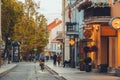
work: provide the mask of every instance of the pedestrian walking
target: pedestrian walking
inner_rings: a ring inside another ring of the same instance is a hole
[[[44,70],[45,61],[45,57],[43,53],[42,55],[41,53],[39,61],[39,65],[42,71]]]
[[[57,58],[58,66],[59,66],[61,61],[61,57],[60,54],[57,54]]]
[[[42,52],[39,58],[39,60],[45,61],[45,57],[43,53]]]
[[[57,59],[57,55],[55,53],[53,56],[53,65],[57,66],[56,65]]]

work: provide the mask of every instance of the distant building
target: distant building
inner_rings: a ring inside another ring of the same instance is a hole
[[[59,35],[57,34],[63,30],[62,27],[62,21],[58,19],[55,19],[54,21],[47,26],[49,33],[49,44],[47,46],[47,53],[48,51],[51,55],[51,56],[56,53],[61,53],[62,51],[60,47],[60,41],[59,41],[55,38]]]

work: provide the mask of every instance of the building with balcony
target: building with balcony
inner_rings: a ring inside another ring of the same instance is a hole
[[[75,65],[76,66],[78,54],[79,56],[79,60],[82,59],[84,59],[86,57],[91,57],[94,65],[94,68],[98,68],[98,65],[103,64],[107,64],[108,66],[109,67],[113,69],[119,67],[120,67],[120,46],[117,44],[120,44],[120,30],[116,30],[112,28],[109,24],[111,18],[116,17],[120,17],[120,13],[118,10],[120,7],[120,0],[63,0],[63,28],[66,36],[65,37],[65,56],[72,58],[71,57],[71,53],[70,53],[73,48],[70,48],[71,44],[70,46],[69,42],[71,38],[71,35],[75,35],[74,38],[74,40],[76,35],[80,37],[77,37],[75,43],[73,52],[75,53],[73,58],[75,62],[75,63],[73,62]],[[87,54],[85,54],[83,49],[85,48],[87,47],[89,48]],[[78,42],[77,44],[76,42],[77,40]],[[77,45],[78,47],[78,48],[76,47]],[[76,50],[78,49],[79,51]],[[69,49],[68,47],[69,45]],[[76,56],[77,54],[77,58]]]
[[[94,63],[96,68],[100,64],[107,64],[109,67],[114,68],[119,67],[120,65],[120,52],[119,50],[120,46],[118,45],[120,42],[120,35],[119,37],[120,31],[118,30],[116,30],[112,28],[111,27],[109,24],[110,19],[114,17],[120,17],[120,11],[119,13],[118,8],[120,8],[120,1],[118,0],[97,0],[97,3],[96,0],[77,0],[80,1],[80,5],[79,3],[78,8],[79,11],[84,10],[84,21],[86,25],[84,27],[84,34],[85,39],[88,39],[88,41],[86,41],[87,46],[91,48],[92,46],[96,46],[98,50],[97,51],[93,51],[89,50],[89,53],[88,51],[87,56],[91,57]]]
[[[75,68],[76,67],[78,66],[79,62],[79,53],[80,55],[79,51],[80,47],[79,46],[79,39],[82,39],[83,38],[82,34],[83,36],[83,31],[79,29],[82,28],[84,26],[83,23],[83,10],[79,12],[76,7],[77,4],[79,4],[75,2],[79,0],[63,0],[63,16],[62,14],[63,18],[64,36],[64,50],[65,48],[64,52],[64,56],[65,58],[63,59],[67,60],[71,59],[71,67]],[[75,44],[70,44],[73,43]]]

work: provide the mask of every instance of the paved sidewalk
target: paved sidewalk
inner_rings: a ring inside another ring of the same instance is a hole
[[[12,63],[10,64],[6,64],[1,66],[0,69],[0,77],[4,76],[4,75],[17,66],[17,64],[16,63]]]
[[[98,73],[90,72],[80,71],[79,69],[73,68],[64,68],[61,66],[53,66],[53,64],[51,60],[45,63],[46,65],[57,73],[58,73],[58,75],[63,77],[68,80],[120,80],[120,77],[114,76],[109,75],[104,73]]]

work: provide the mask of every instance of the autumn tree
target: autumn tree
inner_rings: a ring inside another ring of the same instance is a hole
[[[3,37],[2,35],[3,39],[4,41],[6,36],[6,35],[10,34],[8,35],[13,36],[14,33],[13,32],[14,25],[20,21],[21,20],[21,16],[23,16],[23,4],[20,2],[15,1],[17,0],[1,0],[2,4],[2,11],[1,9],[2,13],[1,12],[2,16],[2,20],[1,18],[2,23],[1,21],[2,25],[2,33]]]
[[[18,41],[22,44],[20,44],[21,48],[21,51],[24,53],[29,52],[33,50],[35,47],[38,51],[38,53],[43,52],[48,41],[48,36],[46,30],[47,21],[44,15],[40,14],[36,11],[40,8],[39,4],[37,4],[32,0],[25,0],[25,3],[19,2],[16,0],[1,0],[2,2],[2,32],[4,42],[5,40],[5,36],[9,34],[12,40],[14,41]]]
[[[4,56],[7,51],[7,49],[8,39],[7,41],[8,36],[11,37],[13,37],[14,31],[13,33],[15,24],[19,23],[20,19],[21,21],[21,16],[23,16],[24,12],[23,8],[23,4],[20,2],[15,1],[17,0],[1,0],[2,4],[1,9],[1,28],[2,36],[2,40],[4,40],[6,44],[5,45]],[[12,38],[11,41],[13,40]]]
[[[45,46],[47,45],[48,39],[47,33],[46,30],[47,21],[44,15],[38,13],[36,8],[38,8],[38,4],[37,6],[32,0],[26,0],[24,6],[24,16],[22,16],[22,18],[20,22],[15,25],[14,29],[14,33],[15,33],[13,38],[15,39],[13,40],[17,40],[21,42],[22,52],[27,53],[25,52],[30,52],[30,51],[35,49],[35,47],[38,51],[37,50],[38,55],[39,53],[44,51]]]

